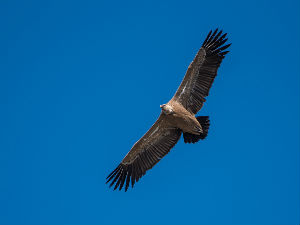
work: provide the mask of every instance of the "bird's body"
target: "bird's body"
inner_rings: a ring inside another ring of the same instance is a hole
[[[121,190],[125,183],[125,191],[129,188],[130,181],[133,186],[139,179],[173,148],[180,138],[183,133],[184,143],[195,143],[202,139],[206,138],[210,124],[208,116],[195,116],[202,107],[208,94],[222,60],[229,51],[223,51],[231,45],[223,45],[228,40],[224,38],[227,34],[223,34],[216,29],[212,34],[212,30],[206,38],[192,63],[190,65],[185,75],[183,80],[172,99],[166,104],[161,105],[162,112],[157,120],[144,136],[134,144],[131,149],[123,159],[117,168],[107,177],[107,183],[111,181],[110,187],[115,184],[114,189],[119,188]]]
[[[184,132],[198,135],[202,133],[202,128],[200,124],[197,120],[194,114],[193,114],[188,111],[179,103],[175,101],[171,100],[166,105],[172,108],[173,112],[174,113],[168,114],[166,114],[167,120],[168,121],[170,121],[170,126],[173,126],[179,128]]]

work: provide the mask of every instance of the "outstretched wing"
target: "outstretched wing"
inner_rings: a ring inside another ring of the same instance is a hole
[[[229,51],[223,51],[228,48],[231,44],[223,45],[227,42],[226,33],[223,35],[221,30],[219,33],[217,28],[212,34],[211,30],[203,43],[203,44],[193,61],[190,65],[181,84],[175,94],[172,100],[179,102],[190,112],[196,114],[200,110],[204,103],[205,99],[208,95],[213,82],[217,74],[217,71],[224,57]]]
[[[107,183],[111,181],[110,187],[115,184],[114,189],[118,189],[118,186],[120,191],[125,183],[125,191],[127,191],[131,180],[132,187],[143,175],[145,175],[146,171],[150,169],[173,148],[178,141],[181,135],[181,130],[177,128],[169,126],[168,122],[165,115],[162,113],[155,123],[143,137],[137,142],[136,142],[132,148],[124,158],[117,168],[107,177]]]

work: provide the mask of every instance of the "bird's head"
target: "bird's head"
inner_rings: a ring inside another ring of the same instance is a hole
[[[162,104],[161,106],[160,104],[160,108],[163,110],[161,111],[167,115],[172,114],[174,113],[173,108],[169,105],[165,104]]]

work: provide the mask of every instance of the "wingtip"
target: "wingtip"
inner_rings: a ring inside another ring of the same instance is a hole
[[[228,48],[231,44],[226,44],[228,38],[224,38],[227,36],[227,33],[223,33],[223,30],[218,28],[216,28],[213,32],[213,33],[210,31],[203,44],[202,47],[207,51],[208,55],[212,55],[217,54],[221,57],[223,56],[223,57],[229,52],[227,51],[225,52],[224,50]]]
[[[116,169],[107,176],[106,184],[108,184],[110,181],[109,188],[113,187],[114,192],[116,189],[122,190],[124,186],[124,189],[126,193],[130,185],[130,178],[132,178],[132,165],[125,165],[121,163]],[[132,186],[133,188],[134,182],[133,180],[132,184],[133,182]]]

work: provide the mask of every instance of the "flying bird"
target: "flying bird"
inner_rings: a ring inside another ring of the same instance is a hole
[[[118,188],[121,190],[125,183],[125,190],[126,192],[131,182],[132,187],[143,175],[157,163],[173,148],[183,134],[184,143],[195,143],[206,138],[210,123],[208,116],[195,116],[202,107],[205,101],[214,80],[217,74],[218,69],[225,56],[229,51],[224,51],[232,44],[226,44],[227,39],[226,37],[227,33],[224,34],[216,29],[214,32],[210,31],[197,54],[192,62],[189,66],[183,80],[172,99],[168,103],[160,105],[161,113],[158,119],[141,139],[136,142],[114,171],[110,173],[107,178],[107,183],[111,182],[110,187],[114,185],[114,190]]]

